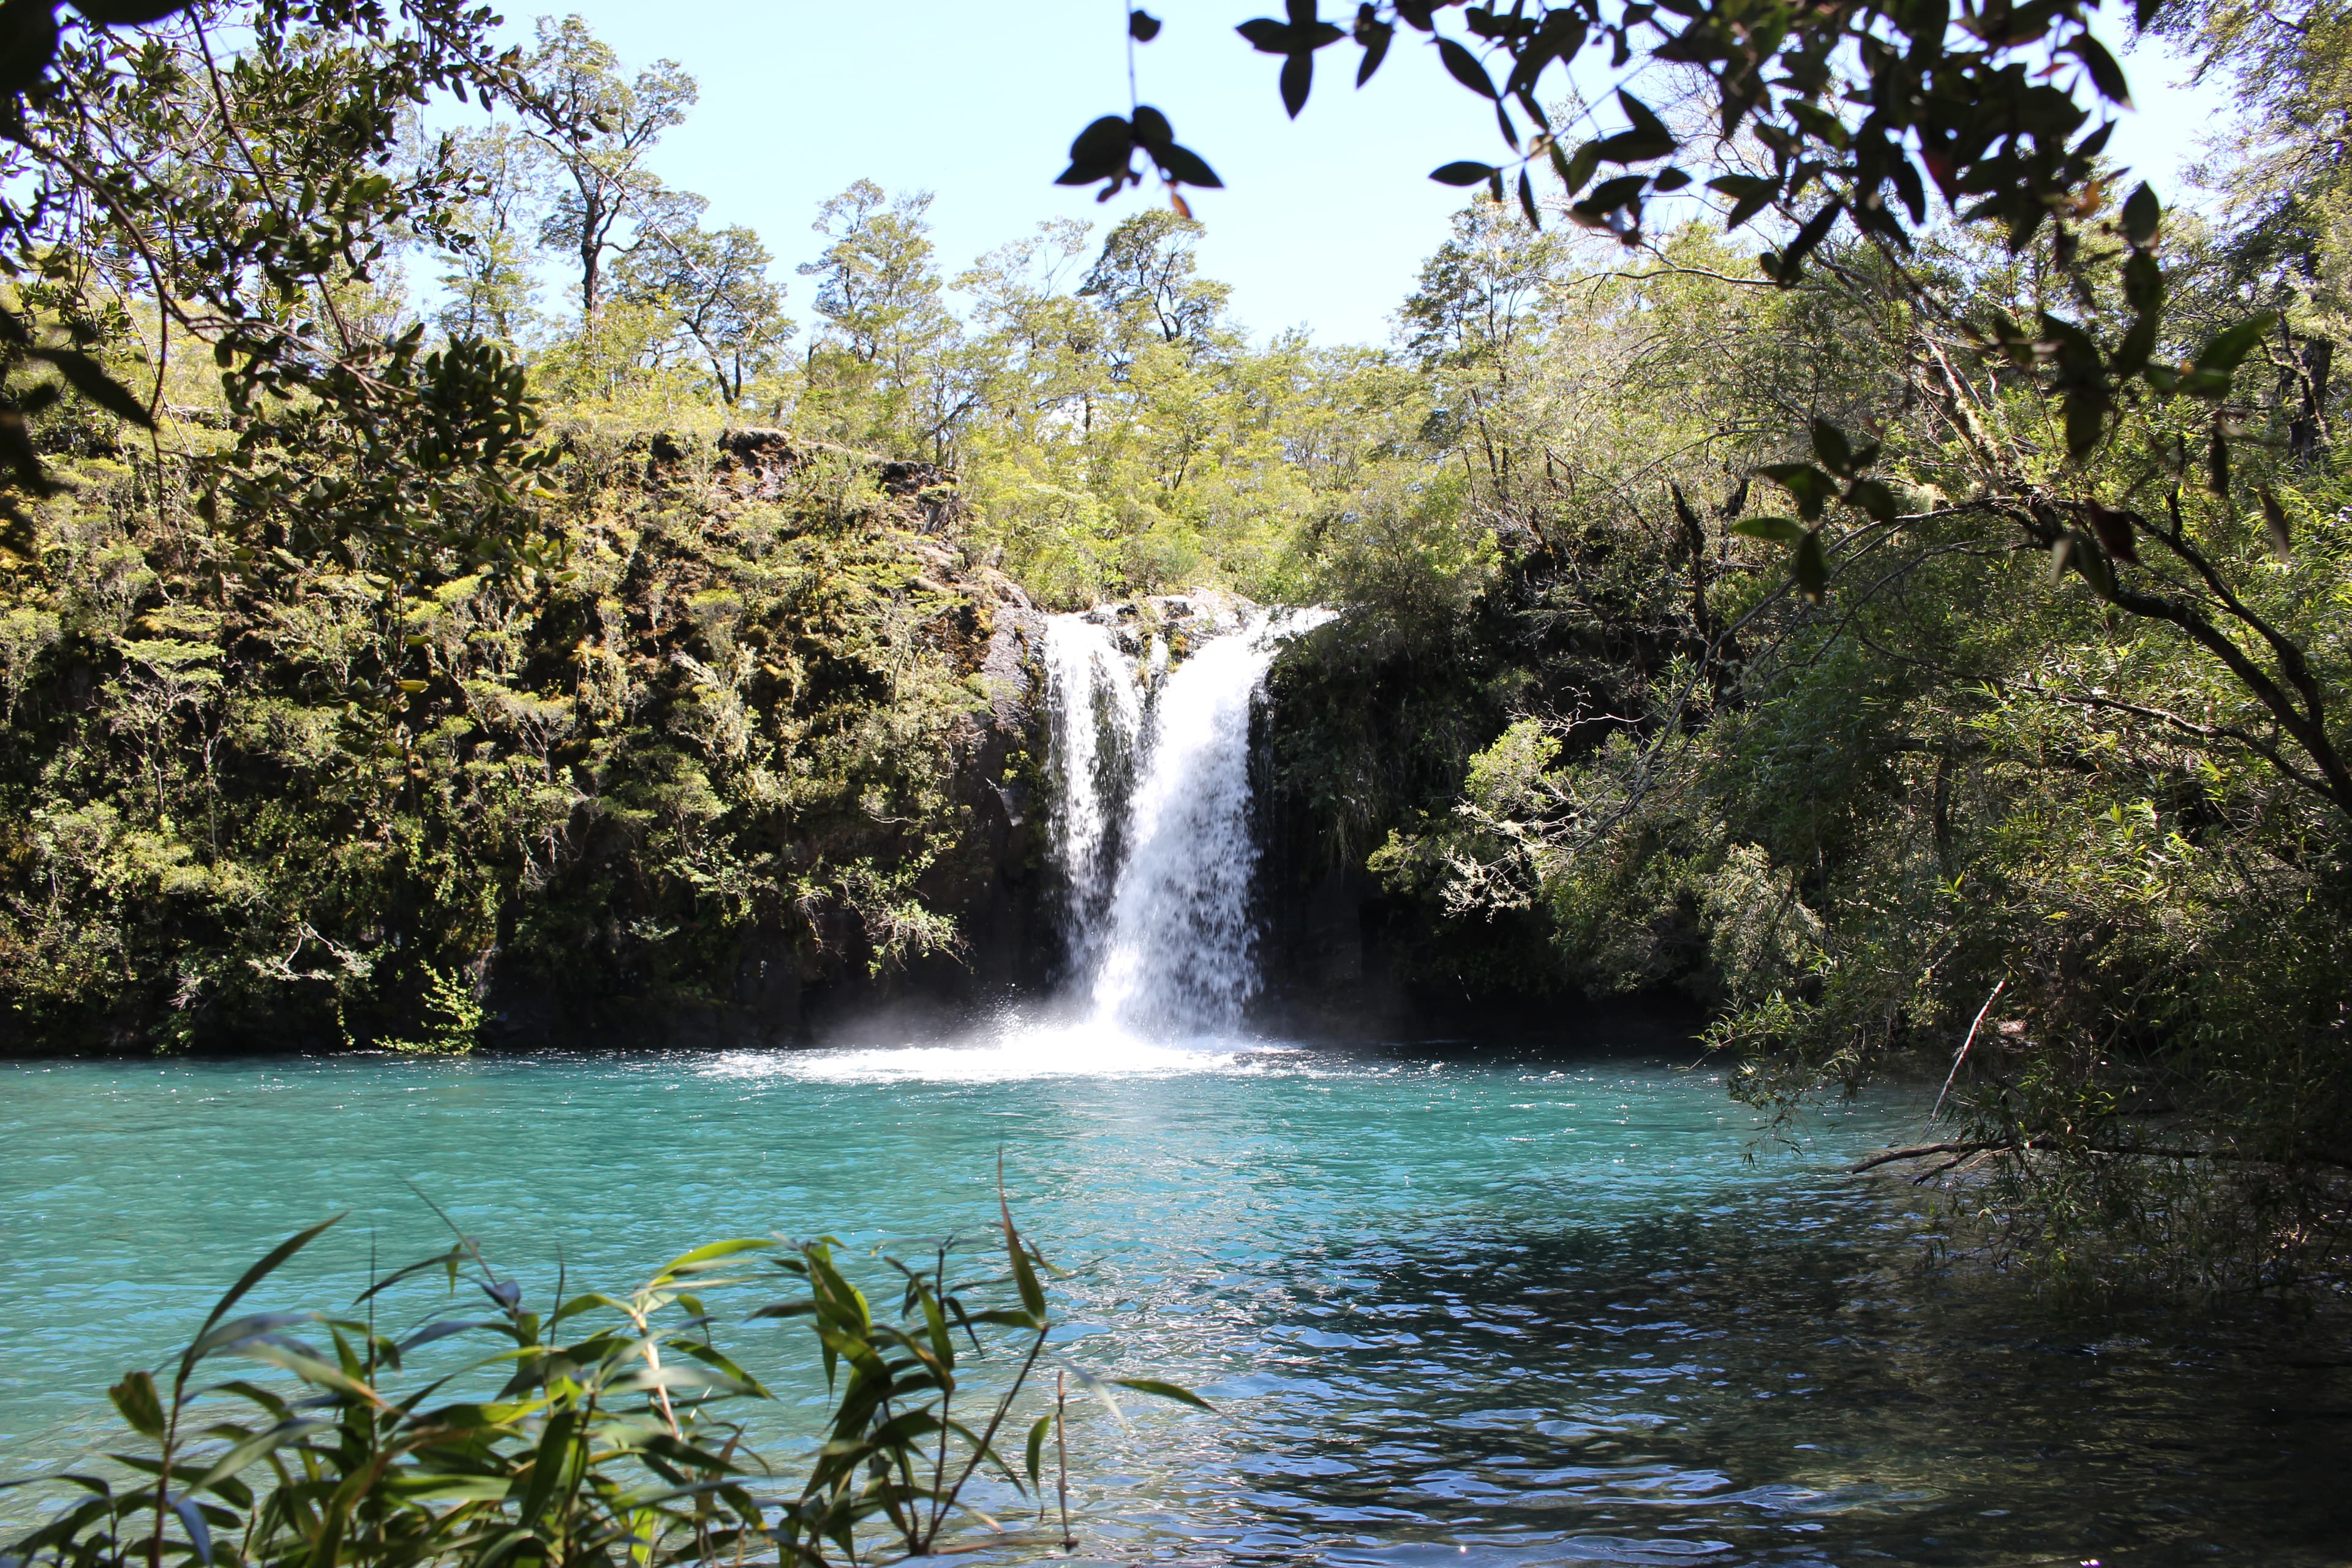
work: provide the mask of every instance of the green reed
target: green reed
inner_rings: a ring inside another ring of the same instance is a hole
[[[1038,1494],[1044,1444],[1060,1405],[1032,1422],[1019,1469],[1000,1450],[1054,1327],[1043,1279],[1053,1271],[1000,1201],[1003,1275],[950,1284],[949,1245],[920,1268],[893,1259],[896,1313],[881,1312],[841,1270],[835,1240],[726,1239],[684,1253],[628,1295],[557,1290],[543,1314],[467,1239],[375,1282],[344,1311],[232,1312],[248,1294],[334,1223],[332,1218],[285,1240],[236,1280],[164,1375],[133,1371],[110,1391],[127,1432],[110,1464],[8,1484],[63,1484],[73,1495],[48,1522],[0,1553],[0,1568],[639,1568],[764,1562],[807,1568],[929,1554],[954,1526],[989,1521],[963,1495],[984,1468],[1028,1497]],[[752,1449],[742,1413],[775,1395],[718,1344],[721,1305],[749,1299],[739,1321],[804,1319],[817,1341],[834,1406],[819,1446],[785,1472]],[[469,1274],[490,1307],[476,1319],[433,1315],[395,1334],[378,1328],[398,1292],[445,1279],[444,1303]],[[458,1367],[427,1375],[408,1363],[444,1341],[480,1349]],[[1116,1380],[1118,1386],[1208,1408],[1191,1392],[1154,1380]],[[996,1371],[991,1388],[969,1384],[969,1363],[985,1358]]]

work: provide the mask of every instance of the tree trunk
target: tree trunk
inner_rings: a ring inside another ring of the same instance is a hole
[[[2326,412],[2332,366],[2333,341],[2326,337],[2305,338],[2296,354],[2296,366],[2294,375],[2296,406],[2288,426],[2288,450],[2292,461],[2308,466],[2319,463],[2327,440]]]

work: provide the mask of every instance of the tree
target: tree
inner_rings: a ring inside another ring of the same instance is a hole
[[[663,310],[709,365],[713,388],[730,408],[740,402],[751,381],[773,372],[795,325],[782,314],[783,290],[767,276],[773,260],[753,229],[737,225],[714,234],[688,223],[649,228],[645,243],[622,263],[622,289],[633,300]]]
[[[2051,300],[2030,324],[2000,316],[1971,323],[1977,341],[1995,345],[2064,409],[2066,451],[2078,462],[2104,439],[2129,400],[2184,396],[2215,406],[2231,392],[2234,370],[2271,324],[2261,317],[2218,333],[2179,361],[2163,355],[2162,202],[2145,183],[2117,206],[2103,155],[2130,91],[2121,68],[2091,28],[2096,4],[2074,0],[1970,9],[1957,26],[1945,0],[1849,0],[1822,7],[1775,0],[1677,0],[1670,6],[1615,0],[1494,6],[1451,0],[1399,0],[1360,5],[1349,28],[1321,19],[1316,0],[1290,0],[1285,19],[1255,18],[1237,29],[1256,50],[1282,57],[1278,90],[1294,118],[1309,101],[1318,52],[1351,39],[1360,47],[1359,87],[1381,68],[1398,39],[1416,34],[1448,77],[1491,105],[1510,155],[1500,163],[1459,158],[1434,170],[1433,180],[1516,196],[1529,225],[1542,226],[1536,173],[1542,168],[1571,220],[1643,247],[1652,205],[1711,194],[1729,231],[1761,219],[1777,241],[1756,258],[1764,279],[1789,288],[1832,236],[1850,232],[1882,258],[1889,275],[1922,310],[1949,313],[1950,297],[1911,265],[1918,240],[1942,216],[1997,229],[2012,256],[2039,242],[2073,297]],[[1170,163],[1170,125],[1155,110],[1095,121],[1074,143],[1065,183],[1104,182],[1104,197],[1135,181],[1138,153],[1173,187],[1188,182]],[[1588,49],[1605,52],[1614,71],[1641,60],[1612,96],[1617,129],[1594,104],[1557,127],[1542,99],[1551,67],[1567,68]],[[1679,74],[1702,79],[1714,129],[1672,128],[1634,89],[1659,100]],[[1879,493],[1832,466],[1802,465],[1808,489],[1874,508]],[[1823,544],[1816,528],[1791,537],[1790,564],[1806,593],[1820,591]],[[2093,530],[2068,552],[2095,574],[2106,560]],[[2053,547],[2068,529],[2042,523],[2027,531],[2034,543]],[[2163,0],[2135,0],[2135,24],[2150,26]],[[2097,286],[2120,265],[2123,288]],[[1459,8],[1463,31],[1444,26]]]
[[[1970,11],[1958,27],[1941,0],[1856,0],[1823,8],[1770,0],[1679,0],[1671,7],[1595,0],[1498,9],[1443,0],[1402,0],[1360,7],[1350,30],[1320,20],[1315,0],[1292,0],[1286,21],[1259,18],[1238,28],[1255,49],[1283,57],[1279,90],[1292,116],[1308,102],[1317,52],[1351,38],[1360,47],[1359,86],[1381,68],[1398,38],[1418,33],[1446,74],[1492,106],[1511,158],[1442,164],[1433,179],[1515,195],[1530,227],[1543,225],[1534,171],[1546,166],[1571,220],[1641,250],[1652,205],[1704,188],[1720,200],[1727,231],[1762,219],[1780,239],[1757,258],[1759,284],[1795,288],[1822,247],[1853,237],[1832,275],[1864,296],[1893,297],[1930,338],[1926,395],[1976,452],[1978,489],[1958,509],[1993,531],[2041,551],[2117,612],[2169,628],[2204,651],[2257,703],[2276,741],[2252,737],[2255,750],[2352,816],[2352,775],[2305,648],[2254,610],[2229,567],[2198,546],[2179,519],[2182,489],[2209,488],[2226,508],[2233,496],[2228,415],[2242,363],[2278,324],[2274,314],[2207,324],[2199,343],[2167,336],[2162,201],[2145,182],[2116,205],[2104,153],[2129,87],[2091,26],[2097,6],[2077,0]],[[1741,527],[1786,544],[1793,585],[1810,599],[1827,593],[1836,555],[1914,526],[1893,487],[1873,471],[1904,456],[1871,435],[1811,416],[1801,421],[1811,449],[1756,471],[1784,491],[1794,516],[1749,518]],[[1966,231],[1992,233],[2010,258],[2030,255],[2052,279],[2023,318],[1923,263],[1922,244],[1937,217],[1931,195]],[[1987,427],[1970,374],[1979,363],[2034,386],[2057,415],[2054,469]],[[1612,99],[1622,130],[1599,126],[1597,105],[1575,117],[1596,133],[1577,141],[1540,100],[1547,74],[1591,48],[1607,50],[1614,69],[1643,59]],[[2197,458],[2182,428],[2149,474],[2102,487],[2088,466],[2103,446],[2142,415],[2160,425],[2201,424]],[[1167,126],[1136,110],[1119,141],[1098,120],[1080,139],[1107,195],[1132,179],[1132,153],[1156,156]],[[1671,128],[1633,89],[1675,72],[1697,74],[1716,115],[1713,131]],[[2326,355],[2297,355],[2289,374],[2315,388]],[[2145,539],[2178,571],[2140,577]],[[2311,449],[2324,397],[2309,396],[2302,447]],[[2153,25],[2162,0],[2136,0],[2135,24]],[[2282,539],[2287,525],[2276,496],[2261,500]],[[2300,45],[2263,44],[2271,68]],[[2150,516],[2156,494],[2170,496],[2169,521]],[[1464,33],[1444,26],[1458,7]]]
[[[233,547],[363,555],[398,582],[471,563],[512,572],[553,564],[523,485],[543,457],[534,439],[538,416],[522,374],[499,348],[468,338],[428,350],[421,325],[364,310],[381,262],[404,233],[452,243],[467,179],[448,144],[404,167],[394,157],[408,109],[442,92],[521,106],[518,60],[489,42],[490,16],[457,1],[258,0],[221,12],[88,2],[60,19],[38,5],[12,10],[0,80],[8,100],[5,195],[0,195],[0,275],[16,292],[0,319],[0,351],[11,388],[0,400],[0,438],[17,498],[58,489],[30,443],[24,420],[57,401],[57,384],[18,384],[15,372],[37,362],[116,418],[152,428],[163,408],[163,371],[192,345],[215,362],[230,442],[226,450],[150,450]],[[19,546],[30,546],[26,512],[3,497]],[[150,314],[153,333],[135,344],[128,322]],[[226,59],[213,35],[218,26],[242,40]]]
[[[1562,247],[1499,203],[1483,200],[1455,216],[1452,236],[1423,267],[1417,289],[1399,313],[1407,351],[1441,391],[1433,421],[1475,433],[1491,491],[1499,497],[1511,488],[1515,441],[1503,430],[1525,341],[1541,331],[1533,317],[1560,280]]]
[[[538,318],[532,263],[543,193],[539,145],[509,126],[456,132],[450,138],[452,160],[470,175],[473,190],[454,211],[439,282],[446,295],[436,321],[449,337],[486,339],[516,354],[528,343]]]
[[[2200,73],[2231,77],[2252,116],[2206,178],[2226,200],[2231,226],[2222,247],[2229,264],[2227,281],[2278,311],[2282,331],[2272,359],[2296,405],[2288,433],[2289,451],[2304,466],[2316,466],[2327,443],[2334,353],[2352,329],[2352,163],[2345,150],[2352,123],[2352,16],[2340,5],[2315,2],[2287,10],[2213,0],[2181,0],[2160,12],[2153,29],[2186,46],[2200,58]]]
[[[813,306],[826,324],[809,344],[805,372],[813,415],[834,438],[871,444],[898,455],[947,460],[958,422],[971,406],[972,393],[956,361],[961,333],[946,307],[926,216],[932,198],[927,192],[889,197],[872,181],[861,180],[824,204],[813,228],[829,242],[819,260],[800,265],[800,274],[819,279]]]
[[[680,221],[678,194],[667,192],[645,162],[662,132],[680,123],[698,95],[696,81],[674,61],[661,60],[624,80],[615,53],[573,16],[539,22],[537,46],[523,65],[524,79],[543,120],[533,134],[556,175],[560,186],[541,231],[542,242],[575,258],[583,328],[592,326],[603,303],[608,256],[632,249],[651,230]]]
[[[1231,295],[1228,286],[1198,277],[1195,245],[1203,229],[1197,221],[1169,210],[1146,209],[1120,222],[1112,231],[1077,292],[1112,313],[1138,312],[1149,317],[1166,343],[1203,344],[1223,313]]]

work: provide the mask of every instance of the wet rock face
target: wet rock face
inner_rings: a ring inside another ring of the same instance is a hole
[[[1045,755],[1046,715],[1038,673],[1045,619],[1007,583],[1010,595],[993,605],[992,633],[976,674],[989,701],[958,738],[952,795],[960,819],[956,844],[918,884],[926,903],[955,918],[965,944],[956,960],[929,960],[909,967],[908,983],[947,1003],[982,1001],[1039,980],[1051,921],[1042,908],[1046,826],[1032,759]]]
[[[914,884],[923,905],[955,921],[961,942],[955,952],[914,959],[898,971],[874,975],[859,965],[830,963],[802,972],[788,1008],[744,999],[743,1017],[788,1020],[769,1035],[779,1043],[926,1036],[944,1032],[1017,994],[1043,986],[1058,957],[1057,936],[1050,909],[1046,810],[1039,793],[1038,768],[1047,745],[1045,705],[1041,676],[1045,619],[1016,584],[992,572],[940,566],[942,582],[984,604],[988,634],[971,673],[986,701],[960,725],[950,745],[950,845]]]

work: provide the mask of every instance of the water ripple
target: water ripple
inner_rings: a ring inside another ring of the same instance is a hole
[[[400,1184],[413,1179],[539,1290],[551,1285],[558,1243],[573,1279],[630,1279],[690,1239],[829,1229],[862,1250],[986,1233],[999,1149],[1025,1228],[1070,1272],[1055,1355],[1087,1372],[1185,1381],[1222,1406],[1213,1416],[1147,1401],[1072,1407],[1073,1499],[1087,1552],[1117,1561],[1386,1564],[2031,1563],[2341,1564],[2352,1387],[2327,1324],[2184,1328],[2155,1319],[2082,1331],[2005,1289],[1920,1271],[1914,1214],[1832,1173],[1835,1157],[1908,1128],[1916,1109],[1892,1102],[1846,1110],[1747,1160],[1751,1123],[1705,1075],[1629,1059],[1270,1050],[1256,1042],[1127,1043],[1018,1024],[961,1048],[425,1063],[352,1061],[11,1067],[0,1105],[0,1445],[19,1462],[68,1451],[97,1430],[111,1375],[162,1355],[223,1282],[271,1241],[336,1206],[358,1208],[288,1289],[344,1300],[368,1264],[435,1247],[436,1225]],[[823,1381],[793,1341],[746,1337],[763,1381],[790,1391],[777,1422],[813,1419]],[[1010,1490],[980,1500],[1021,1518]]]

